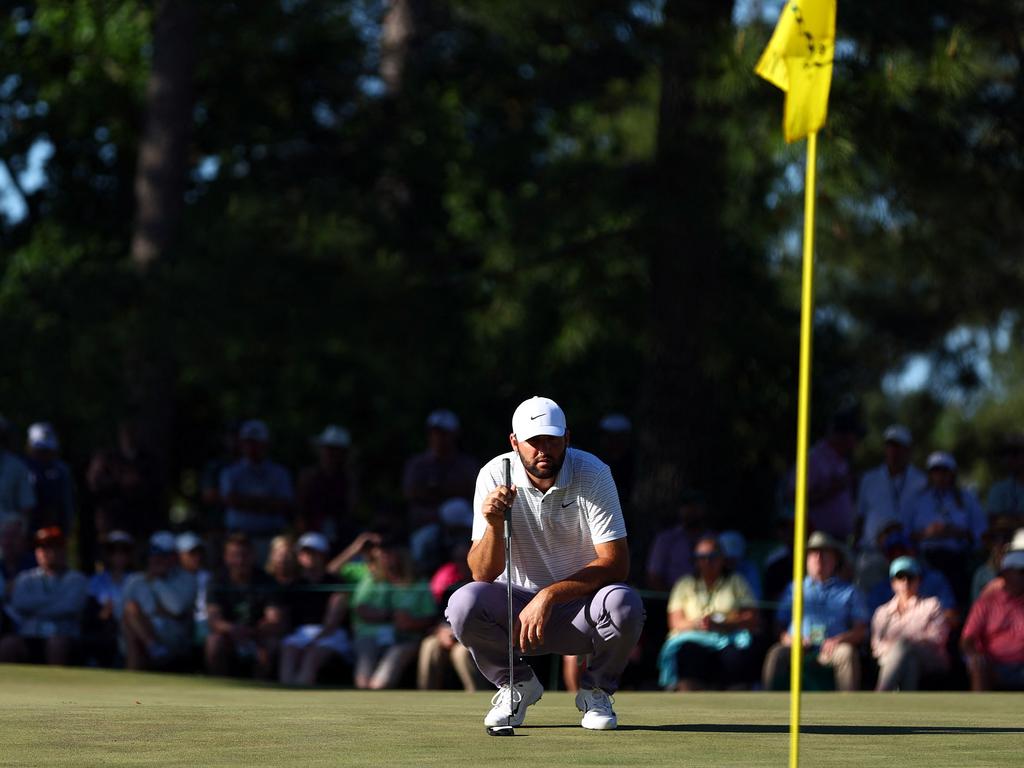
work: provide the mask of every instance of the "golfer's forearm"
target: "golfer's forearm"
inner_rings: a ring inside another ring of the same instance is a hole
[[[597,590],[609,584],[625,580],[628,574],[628,562],[624,564],[619,561],[612,561],[599,559],[592,562],[572,575],[541,590],[554,604],[560,604],[593,594]]]
[[[500,534],[496,533],[494,527],[487,527],[484,537],[474,542],[467,557],[467,563],[469,567],[474,581],[493,581],[501,574],[505,567],[504,552],[504,543]]]

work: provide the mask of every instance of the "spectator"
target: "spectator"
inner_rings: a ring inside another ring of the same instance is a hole
[[[989,517],[1004,516],[1010,518],[1010,523],[1016,527],[1024,527],[1024,434],[1009,435],[1005,440],[1000,451],[1007,475],[990,488],[986,506]]]
[[[928,485],[918,496],[904,527],[917,544],[921,556],[928,565],[943,572],[952,586],[959,604],[966,605],[969,589],[970,575],[967,569],[969,558],[980,545],[982,536],[987,526],[986,518],[974,494],[958,487],[956,479],[957,465],[952,455],[945,452],[934,452],[927,459]]]
[[[890,425],[884,432],[884,462],[865,473],[861,480],[857,497],[857,525],[859,532],[859,545],[861,549],[873,549],[876,545],[878,536],[884,526],[894,521],[901,523],[905,520],[918,496],[927,484],[927,479],[924,473],[910,462],[912,436],[909,429],[901,425]]]
[[[23,461],[9,449],[10,437],[10,423],[0,416],[0,514],[15,513],[21,516],[27,528],[31,512],[37,503],[31,480],[30,472]]]
[[[917,690],[922,674],[945,672],[949,666],[946,645],[950,629],[942,607],[937,598],[924,596],[919,593],[922,569],[917,560],[907,555],[893,560],[889,571],[894,597],[874,612],[871,625],[871,650],[879,665],[879,675],[876,687],[878,691]]]
[[[438,511],[439,519],[437,523],[430,523],[414,531],[410,538],[410,548],[416,573],[420,575],[428,575],[434,573],[442,564],[443,556],[449,551],[453,541],[453,532],[462,533],[467,526],[471,528],[473,517],[472,506],[468,500],[463,498],[446,499],[440,506]]]
[[[961,638],[961,647],[966,659],[973,692],[997,689],[1024,690],[1024,550],[1010,550],[1002,558],[1000,578],[987,587],[971,608]]]
[[[222,472],[220,480],[221,496],[226,506],[225,522],[228,532],[245,532],[252,542],[257,560],[263,560],[266,556],[271,538],[285,529],[288,525],[293,503],[293,489],[288,470],[266,457],[270,434],[265,422],[250,419],[242,424],[239,431],[242,459]]]
[[[781,631],[780,641],[769,649],[763,668],[763,682],[765,689],[772,689],[780,678],[789,675],[791,646],[794,633],[798,630],[811,669],[824,667],[832,669],[836,687],[844,692],[858,690],[860,683],[860,666],[859,649],[866,637],[869,616],[863,597],[855,587],[837,576],[843,561],[844,547],[837,539],[822,531],[815,531],[808,540],[806,567],[807,573],[803,586],[803,623],[799,630],[791,626]],[[792,583],[783,596],[778,615],[781,625],[791,625],[793,590]]]
[[[196,577],[178,567],[175,536],[167,531],[158,531],[150,537],[146,569],[129,577],[124,585],[124,604],[123,631],[127,669],[135,670],[165,668],[182,662],[191,651],[193,636],[193,620],[197,589]]]
[[[0,517],[0,575],[6,586],[7,598],[13,589],[15,579],[19,573],[35,568],[37,564],[33,552],[27,547],[26,525],[23,515],[15,513],[2,513]]]
[[[69,532],[73,531],[76,523],[75,516],[73,481],[69,468],[58,456],[59,440],[52,426],[43,421],[31,425],[28,431],[26,460],[36,500],[30,516],[30,525],[32,529],[55,526]]]
[[[989,527],[981,538],[986,555],[985,561],[978,566],[973,575],[971,585],[970,599],[972,603],[978,598],[987,584],[997,577],[1001,564],[1003,555],[1012,548],[1010,543],[1014,533],[1015,525],[1011,517],[999,514],[989,516]]]
[[[323,533],[332,542],[339,543],[351,541],[357,532],[352,516],[353,502],[355,490],[349,463],[351,438],[347,429],[329,424],[314,440],[318,453],[318,464],[302,471],[299,478],[297,493],[299,514],[298,526],[301,531],[314,531]]]
[[[28,661],[53,665],[65,665],[71,662],[75,642],[79,639],[81,621],[87,598],[87,581],[84,575],[67,567],[64,534],[58,526],[37,530],[34,539],[37,568],[20,573],[16,579],[9,604],[17,625],[17,635],[7,635],[0,643],[0,662],[18,663]]]
[[[416,656],[424,633],[436,623],[437,609],[426,583],[413,583],[411,560],[407,554],[385,540],[370,551],[368,576],[357,587],[353,597],[353,629],[356,654],[355,684],[360,689],[382,689],[396,687],[404,671]]]
[[[885,567],[888,578],[878,583],[866,593],[866,597],[869,614],[873,614],[880,607],[891,600],[895,594],[892,585],[891,569],[893,563],[900,559],[914,556],[914,549],[900,527],[890,531],[880,544],[885,557]],[[963,619],[953,590],[948,580],[940,571],[928,567],[915,558],[919,569],[916,593],[920,598],[937,598],[950,627],[958,627]]]
[[[408,517],[412,531],[438,521],[439,507],[442,502],[451,498],[472,498],[479,464],[475,459],[459,450],[458,441],[460,425],[457,416],[449,410],[435,410],[427,417],[427,450],[410,458],[405,464],[402,480],[403,495],[408,505]]]
[[[224,569],[210,585],[207,601],[208,633],[205,640],[204,654],[207,672],[216,675],[237,674],[251,670],[263,679],[271,676],[284,626],[280,595],[274,591],[275,584],[271,577],[255,569],[251,545],[245,534],[235,533],[225,540],[223,559]]]
[[[176,537],[176,546],[180,568],[186,572],[192,574],[196,580],[197,592],[193,615],[195,635],[200,644],[204,643],[207,630],[207,596],[211,575],[210,571],[204,568],[206,546],[202,539],[193,532],[184,532]]]
[[[325,571],[330,544],[322,533],[308,532],[300,537],[297,546],[301,576],[288,599],[288,612],[292,631],[282,642],[279,681],[285,684],[314,686],[321,670],[333,657],[339,656],[347,660],[351,657],[351,643],[347,632],[342,627],[347,607],[342,592],[326,591],[326,587],[340,585],[340,580]]]
[[[124,586],[132,571],[134,548],[134,538],[126,532],[116,530],[109,533],[101,543],[103,552],[100,569],[89,579],[88,593],[90,600],[90,610],[87,636],[90,657],[101,666],[114,666],[119,664],[121,657],[119,642],[124,610]]]
[[[697,543],[694,554],[698,574],[683,577],[674,586],[668,602],[668,619],[669,635],[659,656],[659,684],[666,688],[684,691],[712,688],[734,688],[750,680],[750,669],[753,662],[751,632],[757,628],[758,620],[756,600],[746,580],[739,574],[727,571],[720,541],[714,535],[705,535]]]
[[[287,589],[294,585],[299,577],[299,567],[295,552],[295,541],[291,536],[283,534],[274,537],[270,542],[268,555],[265,564],[265,571],[272,579],[279,590]]]
[[[703,496],[698,492],[692,490],[683,492],[678,511],[678,516],[676,524],[659,532],[655,537],[651,546],[647,566],[647,585],[650,590],[667,591],[681,578],[693,572],[692,550],[697,539],[707,531],[707,511]]]
[[[223,471],[239,461],[239,443],[238,436],[239,424],[231,423],[223,430],[220,440],[220,453],[206,462],[201,472],[200,481],[200,501],[202,506],[204,527],[212,542],[222,540],[225,524],[225,510],[220,488],[220,478]]]

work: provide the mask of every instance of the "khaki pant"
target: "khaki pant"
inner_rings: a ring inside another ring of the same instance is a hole
[[[828,656],[819,653],[816,659],[817,664],[832,668],[837,690],[844,691],[859,691],[861,675],[859,653],[856,647],[847,643],[839,643]],[[770,647],[764,663],[762,681],[765,690],[772,690],[774,682],[778,676],[788,679],[790,672],[790,662],[791,648],[778,643]]]
[[[457,642],[450,650],[443,648],[438,637],[430,634],[421,643],[419,651],[417,678],[417,686],[419,690],[438,689],[444,688],[444,673],[449,662],[454,669],[465,690],[469,692],[475,692],[480,688],[481,678],[469,650]]]
[[[931,645],[914,643],[904,638],[895,643],[878,659],[879,675],[876,690],[881,691],[903,690],[908,691],[917,690],[922,673],[944,670],[947,666],[942,650]]]

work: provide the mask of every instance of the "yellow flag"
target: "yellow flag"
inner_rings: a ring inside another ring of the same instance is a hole
[[[787,142],[792,142],[820,129],[825,123],[834,57],[836,11],[836,0],[787,0],[782,10],[776,28],[755,69],[757,74],[786,92],[784,119],[784,135]]]

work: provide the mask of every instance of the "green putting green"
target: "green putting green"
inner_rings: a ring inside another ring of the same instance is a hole
[[[481,722],[490,694],[403,691],[301,690],[200,677],[2,665],[0,669],[0,766],[447,766],[519,765],[524,766],[783,766],[788,754],[788,695],[771,693],[670,694],[621,692],[615,699],[621,727],[615,732],[584,732],[570,694],[560,692],[544,695],[513,739],[488,737]],[[1020,766],[1024,749],[1024,697],[1017,694],[922,693],[916,694],[805,694],[801,762],[805,766]]]

